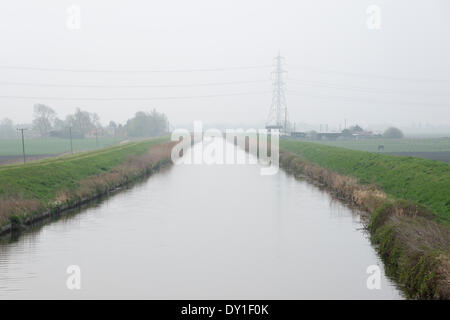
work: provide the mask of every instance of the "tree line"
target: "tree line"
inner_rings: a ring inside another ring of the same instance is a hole
[[[0,121],[0,139],[11,139],[17,137],[17,127],[27,128],[32,136],[44,138],[50,137],[69,138],[70,134],[75,138],[82,138],[94,136],[135,137],[150,137],[163,135],[169,131],[167,116],[163,113],[159,113],[154,109],[150,112],[139,111],[133,117],[123,124],[119,124],[111,120],[107,126],[102,126],[100,122],[100,118],[97,114],[82,110],[78,107],[73,114],[69,114],[63,119],[58,118],[55,110],[48,106],[43,104],[35,104],[33,111],[33,120],[31,124],[15,125],[11,119],[6,118]]]
[[[364,129],[357,124],[343,130],[339,133],[341,138],[350,139],[356,136],[357,137],[361,136],[368,138],[376,138],[399,139],[404,137],[403,132],[399,129],[395,127],[391,127],[387,128],[384,132],[379,134],[368,131]],[[320,133],[314,130],[310,130],[312,131],[307,132],[307,136],[313,139],[317,139]]]

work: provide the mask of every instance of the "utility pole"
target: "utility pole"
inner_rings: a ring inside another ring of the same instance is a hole
[[[29,129],[23,128],[19,129],[16,130],[21,131],[22,142],[23,158],[24,164],[26,161],[25,149],[24,138],[24,131]]]
[[[98,133],[98,128],[96,128],[96,133],[95,131],[96,137],[96,144],[97,150],[99,148]]]
[[[287,133],[288,120],[287,105],[285,95],[285,85],[284,76],[286,72],[283,67],[284,58],[279,55],[275,59],[275,70],[271,73],[274,75],[273,88],[272,103],[270,108],[268,120],[265,127],[274,127],[284,128],[284,132]]]
[[[73,154],[73,148],[72,133],[72,127],[69,127],[70,143],[71,150],[71,154]]]

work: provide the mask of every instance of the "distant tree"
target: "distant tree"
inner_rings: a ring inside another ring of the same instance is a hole
[[[100,118],[98,114],[96,113],[90,113],[89,116],[90,114],[91,121],[95,128],[96,127],[101,127],[100,120]]]
[[[150,135],[153,136],[161,135],[167,132],[167,123],[168,121],[166,115],[163,113],[158,113],[154,108],[150,114],[152,124],[150,132]]]
[[[358,125],[353,125],[355,126],[351,126],[349,129],[350,132],[353,133],[357,133],[365,131],[363,129],[363,128]]]
[[[59,131],[66,129],[67,126],[65,121],[58,118],[55,118],[53,128],[54,130]]]
[[[116,137],[117,137],[118,133],[117,132],[118,125],[113,121],[110,121],[108,125],[105,129],[105,132],[109,135]]]
[[[124,126],[121,124],[119,124],[116,129],[116,133],[115,136],[118,137],[122,138],[126,136],[126,126]]]
[[[142,111],[137,112],[133,118],[128,120],[126,125],[127,129],[127,134],[131,137],[145,137],[156,136],[164,134],[167,130],[167,118],[165,114],[159,113],[154,109],[151,113],[147,113]]]
[[[100,126],[99,121],[99,116],[94,113],[90,113],[86,111],[83,111],[78,107],[73,115],[68,115],[65,122],[67,127],[72,127],[72,131],[80,136],[84,136],[92,131],[96,128]]]
[[[149,115],[144,112],[140,111],[135,114],[134,118],[128,120],[127,123],[127,134],[132,137],[139,137],[150,136],[149,132],[150,124],[151,126]]]
[[[34,104],[34,111],[33,128],[39,132],[42,137],[47,136],[51,130],[55,120],[56,116],[56,112],[51,108],[43,104]]]
[[[317,139],[318,135],[317,131],[313,130],[312,130],[308,132],[307,135],[310,139],[315,140]]]
[[[10,119],[6,118],[0,121],[0,139],[10,139],[16,137],[17,133],[14,127],[13,121]]]
[[[395,127],[390,127],[383,133],[383,137],[388,138],[403,138],[404,136],[403,132],[399,129]]]
[[[342,131],[342,136],[349,137],[353,134],[352,133],[349,129],[345,129],[343,130]]]

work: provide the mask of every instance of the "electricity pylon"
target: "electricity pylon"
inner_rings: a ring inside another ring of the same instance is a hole
[[[286,134],[288,130],[288,116],[286,99],[285,94],[285,87],[286,83],[284,77],[287,72],[283,67],[284,59],[282,56],[278,55],[275,59],[275,69],[272,73],[273,79],[273,93],[271,107],[270,107],[268,120],[266,124],[266,128],[274,128],[279,129]]]

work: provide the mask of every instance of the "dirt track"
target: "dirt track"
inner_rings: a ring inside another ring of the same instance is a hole
[[[0,165],[15,164],[24,162],[23,161],[23,156],[21,155],[19,156],[0,156]],[[46,155],[31,155],[26,157],[26,161],[32,161],[39,160],[47,158],[57,157],[59,155],[55,155],[48,154]]]

